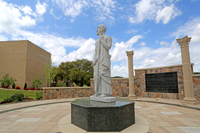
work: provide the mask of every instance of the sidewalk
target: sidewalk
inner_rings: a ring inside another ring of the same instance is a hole
[[[0,133],[52,133],[61,132],[61,130],[58,126],[59,121],[60,121],[65,117],[71,113],[71,107],[70,102],[77,98],[68,98],[66,99],[60,99],[46,100],[27,102],[8,104],[0,105]],[[196,105],[182,105],[180,100],[159,99],[153,98],[139,98],[135,100],[135,109],[136,115],[141,117],[147,120],[150,127],[148,133],[169,133],[167,132],[182,133],[186,132],[199,133],[200,131],[200,104]],[[131,133],[135,133],[132,130]]]

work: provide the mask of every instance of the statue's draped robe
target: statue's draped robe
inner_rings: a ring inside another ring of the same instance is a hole
[[[108,36],[104,36],[104,41],[106,42],[105,46],[107,47],[103,46],[102,42],[98,39],[95,44],[95,52],[93,58],[93,62],[97,62],[96,63],[94,66],[94,80],[95,90],[95,94],[103,94],[110,95],[112,94],[111,85],[111,65],[110,61],[111,55],[109,53],[109,49],[111,48],[112,44],[112,38]]]

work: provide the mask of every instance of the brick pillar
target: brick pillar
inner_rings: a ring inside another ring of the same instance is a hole
[[[176,39],[180,46],[182,59],[183,75],[184,83],[184,87],[185,97],[183,103],[193,104],[197,104],[197,100],[194,97],[193,83],[192,76],[192,71],[190,59],[189,48],[189,43],[191,40],[192,39],[186,36],[185,37],[178,39]]]
[[[129,75],[129,93],[128,98],[131,99],[136,99],[137,98],[135,94],[134,85],[134,81],[133,70],[134,72],[133,65],[133,58],[134,52],[132,51],[126,51],[128,57],[128,61]]]

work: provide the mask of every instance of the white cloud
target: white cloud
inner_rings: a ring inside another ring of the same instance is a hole
[[[187,22],[182,26],[177,29],[176,31],[171,34],[171,36],[184,36],[189,35],[187,36],[192,37],[191,42],[192,44],[196,43],[200,44],[200,36],[199,38],[200,32],[200,17],[196,17],[196,18]]]
[[[160,42],[161,47],[162,46],[165,45],[170,45],[170,43],[164,41]]]
[[[27,6],[26,8],[28,9],[21,8],[17,6],[12,4],[8,4],[7,2],[0,1],[0,33],[4,32],[9,34],[17,32],[17,31],[23,27],[25,27],[25,28],[34,26],[36,23],[36,22],[30,15],[29,17],[29,13],[31,13],[31,11]],[[20,10],[24,10],[22,11],[26,13],[25,16],[24,14],[23,16]]]
[[[68,61],[72,61],[78,59],[82,59],[82,58],[90,60],[93,60],[93,56],[95,49],[95,40],[91,38],[89,38],[89,39],[82,43],[81,47],[79,47],[79,49],[75,51],[71,52],[63,58]]]
[[[175,18],[176,16],[181,15],[181,11],[176,8],[173,2],[175,1],[171,0],[167,1],[163,0],[142,0],[138,2],[138,3],[134,5],[136,9],[135,11],[135,15],[133,15],[129,16],[129,22],[132,23],[140,23],[146,20],[154,20],[158,23],[162,20],[164,25],[165,24],[168,23],[170,20]],[[176,0],[175,2],[177,2]]]
[[[39,0],[36,5],[36,12],[41,16],[46,12],[47,4],[44,2],[41,4]]]
[[[136,68],[140,68],[157,67],[161,66],[174,65],[181,64],[181,59],[180,48],[178,44],[177,44],[175,40],[171,43],[171,44],[165,47],[156,48],[156,49],[151,48],[147,47],[143,47],[134,50],[135,52],[134,57],[135,63]]]
[[[136,21],[134,17],[130,17],[129,15],[129,22],[132,23],[136,23]]]
[[[33,15],[35,18],[37,16],[35,12],[33,12],[33,10],[28,6],[18,6],[21,11],[23,11],[23,13],[29,15]]]
[[[139,49],[134,49],[134,60],[139,61],[145,58],[146,56],[147,58],[147,54],[148,56],[151,51],[151,49],[147,47],[142,47]]]
[[[117,76],[128,77],[128,65],[126,64],[127,65],[118,66],[120,65],[115,65],[111,67],[111,75],[112,77]]]
[[[0,41],[7,41],[9,39],[5,36],[0,34]]]
[[[165,6],[162,10],[158,10],[157,13],[156,19],[156,23],[160,23],[158,22],[162,20],[163,22],[163,24],[167,24],[170,20],[175,18],[177,16],[181,15],[181,11],[180,11],[172,4],[169,6]]]
[[[70,0],[64,0],[66,1],[62,0],[51,0],[59,6],[57,7],[60,7],[64,13],[65,16],[70,16],[72,17],[71,20],[73,22],[76,16],[77,16],[82,12],[83,8],[87,8],[88,4],[85,0],[75,0],[77,1],[73,0],[74,1]]]
[[[136,34],[138,31],[134,29],[129,30],[125,32],[128,34]]]
[[[52,2],[56,4],[59,8],[61,8],[64,13],[65,16],[71,16],[71,22],[73,22],[78,15],[80,15],[83,10],[86,10],[90,8],[95,8],[92,10],[94,10],[93,14],[97,17],[94,18],[101,22],[106,21],[108,19],[110,20],[108,21],[113,21],[114,19],[112,11],[114,10],[116,2],[112,0],[72,0],[74,1],[70,0],[52,0]]]
[[[142,45],[140,46],[143,46],[147,44],[144,42],[139,43]]]
[[[56,65],[58,65],[62,62],[66,61],[70,61],[78,59],[86,58],[92,60],[94,48],[95,42],[94,40],[90,38],[91,39],[77,38],[73,38],[61,37],[46,33],[35,33],[27,31],[21,30],[15,34],[13,34],[12,39],[13,40],[28,40],[39,46],[51,53],[53,62],[56,62]],[[79,50],[68,53],[67,49],[71,47],[73,47],[78,49]]]
[[[140,35],[138,35],[131,38],[131,39],[126,42],[117,43],[115,44],[113,49],[111,49],[111,59],[113,62],[117,61],[121,61],[127,58],[126,53],[126,51],[130,51],[130,49],[134,43],[135,43],[140,39],[144,37]]]
[[[194,18],[194,19],[187,22],[182,26],[179,27],[176,31],[171,34],[171,36],[178,36],[176,37],[181,38],[187,35],[187,36],[192,37],[191,41],[189,45],[190,52],[190,56],[191,62],[195,64],[194,67],[194,71],[196,71],[200,72],[200,61],[199,63],[200,57],[200,51],[199,53],[200,45],[200,17],[198,17]],[[179,37],[180,36],[182,37]]]
[[[53,16],[54,16],[55,19],[61,19],[62,16],[61,15],[58,17],[53,13],[53,9],[51,9],[49,13]]]

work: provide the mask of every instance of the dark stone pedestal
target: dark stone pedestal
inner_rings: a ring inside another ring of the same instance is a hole
[[[124,98],[116,98],[116,102],[108,103],[98,102],[94,101],[90,101],[89,98],[84,98],[82,99],[78,99],[72,102],[71,105],[71,123],[87,131],[101,132],[112,131],[121,131],[135,123],[135,117],[134,102],[128,99]]]

